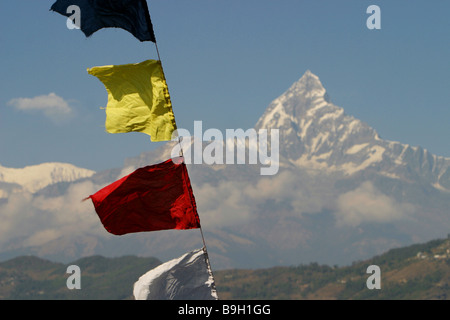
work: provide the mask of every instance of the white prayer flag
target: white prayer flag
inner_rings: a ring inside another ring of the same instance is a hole
[[[218,298],[212,273],[204,247],[185,254],[180,257],[164,263],[142,275],[134,285],[133,293],[136,300],[218,300]]]

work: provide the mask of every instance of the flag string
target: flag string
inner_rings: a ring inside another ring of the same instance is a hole
[[[214,290],[216,290],[215,285],[215,280],[209,260],[209,256],[208,253],[205,239],[202,228],[201,223],[199,223],[199,227],[203,244],[203,248],[205,260],[206,265],[214,281],[214,283],[213,281]],[[189,176],[187,168],[185,161],[184,154],[181,141],[181,138],[178,134],[178,143],[180,150],[180,156],[182,157],[184,166],[184,171],[183,178],[185,183],[187,183],[187,178],[185,175]],[[154,42],[157,55],[159,62],[160,60],[162,74],[163,78],[167,85],[167,83],[166,77],[165,75],[159,50],[156,38],[156,36],[154,33]],[[189,193],[190,201],[192,209],[195,211],[195,209],[193,205],[193,201],[194,201],[191,196],[191,193]],[[148,9],[149,15],[150,18],[150,12]],[[167,91],[168,89],[169,91],[168,86],[167,86]],[[174,113],[174,118],[175,116],[175,111]]]

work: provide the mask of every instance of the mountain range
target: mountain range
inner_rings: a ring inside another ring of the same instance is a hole
[[[257,268],[315,262],[332,265],[347,264],[379,254],[393,248],[446,236],[449,231],[450,179],[450,159],[432,154],[422,147],[384,140],[367,124],[345,113],[343,108],[334,105],[318,77],[308,71],[285,92],[273,101],[256,123],[254,129],[279,129],[279,172],[272,176],[262,176],[259,170],[262,164],[189,164],[188,169],[211,262],[213,269],[238,268]],[[103,229],[90,203],[81,199],[136,168],[167,160],[171,155],[175,142],[169,142],[158,149],[125,160],[123,167],[94,172],[67,164],[46,164],[20,169],[0,168],[0,214],[3,222],[0,228],[0,258],[4,259],[23,254],[32,254],[62,262],[93,254],[116,256],[131,254],[156,257],[162,260],[168,260],[202,245],[201,235],[198,230],[181,231],[175,230],[117,236],[110,235]]]

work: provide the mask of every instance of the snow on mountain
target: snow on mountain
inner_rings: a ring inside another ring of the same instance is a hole
[[[434,187],[444,190],[450,190],[450,158],[439,157],[420,147],[414,147],[396,142],[381,139],[376,131],[365,123],[351,116],[345,114],[344,109],[333,104],[330,100],[319,78],[308,70],[305,74],[284,93],[272,102],[256,124],[255,129],[269,128],[280,128],[280,152],[283,159],[292,165],[306,169],[333,172],[339,172],[349,175],[371,168],[386,176],[409,179],[419,177],[432,183]]]
[[[370,127],[358,120],[345,114],[343,109],[334,105],[330,102],[327,94],[318,77],[309,71],[307,72],[283,94],[271,103],[256,125],[256,129],[265,128],[280,128],[280,151],[289,162],[297,166],[314,169],[339,170],[350,174],[356,171],[364,169],[372,163],[379,161],[385,150],[381,146],[369,148],[367,142],[379,139],[377,133]],[[371,157],[357,163],[344,155],[349,154],[353,155],[363,150],[371,149]]]
[[[22,168],[8,168],[0,165],[0,181],[9,184],[13,184],[30,193],[34,193],[49,185],[60,182],[71,182],[83,178],[90,177],[96,172],[91,170],[80,168],[68,163],[60,163],[52,162],[29,166]],[[4,190],[0,195],[0,197],[5,197],[6,193]]]

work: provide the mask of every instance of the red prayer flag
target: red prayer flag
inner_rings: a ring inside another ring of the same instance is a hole
[[[200,224],[195,201],[185,163],[181,157],[173,160],[171,159],[159,164],[143,167],[105,187],[89,197],[93,202],[96,211],[102,223],[107,231],[116,235],[121,235],[129,233],[173,229],[190,229],[199,228]]]

